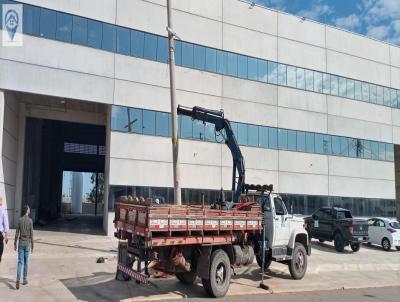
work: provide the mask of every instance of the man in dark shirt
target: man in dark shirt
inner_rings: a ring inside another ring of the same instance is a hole
[[[29,216],[30,210],[29,206],[25,205],[22,210],[23,216],[19,219],[17,228],[16,229],[15,239],[14,246],[15,252],[18,245],[18,264],[17,275],[16,288],[19,289],[22,266],[24,263],[23,276],[23,285],[28,284],[27,275],[28,275],[28,271],[29,251],[33,252],[34,245],[33,236],[33,222]]]

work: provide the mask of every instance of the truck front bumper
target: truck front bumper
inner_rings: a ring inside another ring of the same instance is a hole
[[[350,241],[351,244],[358,243],[365,243],[369,241],[369,236],[365,236],[364,234],[364,236],[360,235],[361,236],[352,236],[351,240]]]

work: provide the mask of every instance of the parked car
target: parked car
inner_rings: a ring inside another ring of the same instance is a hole
[[[394,219],[376,217],[368,220],[369,228],[369,239],[368,243],[382,246],[385,251],[388,251],[394,248],[400,251],[400,223]]]
[[[306,227],[309,234],[309,238],[313,238],[317,239],[321,242],[328,241],[334,241],[335,249],[339,252],[343,252],[345,247],[349,245],[354,252],[359,251],[361,243],[368,242],[368,224],[367,220],[361,219],[354,219],[349,210],[337,207],[322,207],[310,216],[305,218]]]

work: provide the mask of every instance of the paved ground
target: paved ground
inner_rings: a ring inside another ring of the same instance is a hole
[[[6,301],[25,301],[28,294],[30,301],[109,301],[122,300],[139,302],[140,301],[179,299],[186,297],[193,298],[206,298],[200,283],[190,286],[184,286],[177,282],[174,278],[165,280],[154,280],[154,286],[137,285],[133,282],[119,282],[114,280],[116,263],[117,240],[105,236],[49,231],[36,231],[35,250],[31,256],[30,269],[30,285],[22,287],[19,291],[15,290],[16,253],[12,249],[12,241],[6,248],[0,268],[0,298],[5,297]],[[307,275],[303,280],[297,281],[291,280],[286,266],[274,263],[268,272],[266,283],[272,288],[268,292],[259,288],[260,272],[259,268],[255,265],[245,269],[237,270],[238,275],[233,278],[228,296],[248,294],[282,293],[306,291],[393,286],[400,286],[400,251],[385,252],[378,248],[370,247],[364,247],[357,253],[352,253],[349,248],[344,254],[337,254],[330,244],[322,244],[315,242],[313,246],[313,253],[309,260],[309,265]],[[107,258],[107,263],[97,264],[96,259],[101,256]],[[79,220],[71,223],[79,226]]]

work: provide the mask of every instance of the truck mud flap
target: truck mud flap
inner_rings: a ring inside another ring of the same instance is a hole
[[[137,281],[147,285],[149,284],[149,277],[141,273],[135,271],[119,263],[117,266],[117,270],[122,272],[128,275]]]

